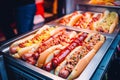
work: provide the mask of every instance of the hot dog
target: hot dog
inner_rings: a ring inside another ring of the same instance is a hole
[[[55,74],[59,76],[69,80],[74,79],[80,75],[90,61],[94,56],[95,54],[104,42],[105,40],[104,36],[103,36],[99,34],[96,34],[92,33],[94,34],[89,34],[88,36],[83,43],[83,45],[81,46],[76,47],[75,49],[70,52],[70,53],[60,65],[59,64],[55,70]]]
[[[73,49],[79,45],[81,45],[84,40],[87,36],[87,33],[83,33],[79,35],[77,36],[79,37],[75,38],[76,39],[72,41],[65,49],[61,50],[59,54],[55,56],[52,60],[53,67],[56,68],[65,58]]]
[[[35,32],[37,33],[32,36],[33,37],[29,36],[26,38],[22,38],[24,39],[14,42],[10,47],[10,52],[13,56],[17,58],[21,58],[22,55],[26,53],[31,53],[35,51],[39,45],[41,43],[45,41],[49,38],[56,34],[57,33],[58,33],[63,30],[65,30],[65,28],[61,27],[53,28],[55,27],[50,27],[46,25],[47,26],[42,27],[38,32]]]

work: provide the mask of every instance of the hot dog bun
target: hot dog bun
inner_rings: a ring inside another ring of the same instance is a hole
[[[119,18],[117,13],[116,12],[112,12],[106,11],[104,13],[104,17],[100,20],[95,23],[94,22],[94,26],[96,30],[97,31],[109,33],[112,33],[117,25],[118,23],[118,18]]]
[[[98,50],[104,42],[105,40],[104,36],[94,33],[91,34],[90,33],[86,39],[85,38],[85,43],[86,45],[79,46],[75,48],[75,49],[70,52],[70,53],[60,65],[59,64],[55,70],[55,75],[57,75],[66,79],[71,80],[77,78],[82,72],[86,67],[94,56]],[[95,38],[93,37],[97,36],[95,37],[99,39],[96,39],[98,41],[94,44],[94,43],[92,45],[93,45],[91,48],[87,48],[91,46],[91,43],[92,41],[93,43],[95,39],[93,39],[91,38]]]
[[[96,52],[93,50],[95,49],[92,50],[84,57],[80,60],[79,60],[78,64],[77,64],[72,72],[68,77],[67,79],[70,80],[77,78],[82,72],[86,67],[91,60],[94,56]]]

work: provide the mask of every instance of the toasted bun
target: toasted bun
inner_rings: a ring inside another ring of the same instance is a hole
[[[39,29],[36,33],[37,34],[41,34],[42,32],[43,31],[50,28],[50,26],[49,25],[45,25]]]
[[[67,79],[70,80],[77,78],[82,72],[86,67],[91,60],[94,56],[96,52],[94,49],[90,51],[86,56],[79,60],[78,64],[77,64],[71,73],[68,77]]]

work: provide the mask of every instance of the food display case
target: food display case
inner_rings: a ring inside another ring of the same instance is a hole
[[[10,55],[9,49],[11,44],[12,43],[23,38],[32,34],[39,30],[37,29],[34,30],[28,33],[17,37],[7,42],[0,47],[1,54],[4,56],[4,59],[7,72],[9,75],[8,74],[8,79],[21,80],[53,80],[51,79],[60,80],[64,80],[64,79],[60,77],[55,75],[52,73],[46,71],[42,69],[32,65],[28,63],[23,61],[24,60],[17,59]],[[114,58],[117,46],[120,41],[120,23],[118,23],[118,24],[115,28],[115,29],[112,34],[102,32],[98,33],[105,36],[105,38],[106,38],[104,43],[103,44],[92,59],[91,59],[89,63],[83,71],[75,80],[90,80],[102,79],[105,73],[106,72],[111,60]],[[107,9],[111,11],[115,11],[116,12],[120,15],[120,10],[119,6],[104,6],[93,5],[83,4],[82,0],[77,0],[76,3],[76,7],[75,11],[86,11],[97,12],[101,12]],[[57,22],[62,18],[55,20],[48,23],[45,25],[54,26],[64,27],[69,31],[83,32],[87,32],[90,33],[95,31],[85,29],[81,29],[70,27],[72,26],[61,25]],[[94,32],[97,33],[99,32]],[[14,75],[16,76],[13,76]]]

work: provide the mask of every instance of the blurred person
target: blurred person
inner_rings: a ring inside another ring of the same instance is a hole
[[[12,24],[15,18],[14,17],[14,13],[13,15],[14,11],[15,4],[13,0],[1,0],[0,5],[0,29],[4,35],[5,36],[5,40],[8,40],[14,37],[15,35],[15,34],[11,26],[11,22]]]
[[[33,23],[34,17],[36,10],[35,0],[18,0],[16,1],[18,8],[17,6],[16,13],[16,25],[18,33],[18,35],[20,35],[32,30],[34,25]]]
[[[17,33],[18,35],[23,34],[33,29],[33,21],[36,9],[35,0],[17,0],[19,1],[13,0],[2,0],[0,3],[0,12],[1,10],[0,15],[0,30],[2,31],[6,38],[6,40],[13,38],[15,35],[15,34],[11,26],[11,23],[15,22],[16,23]]]

